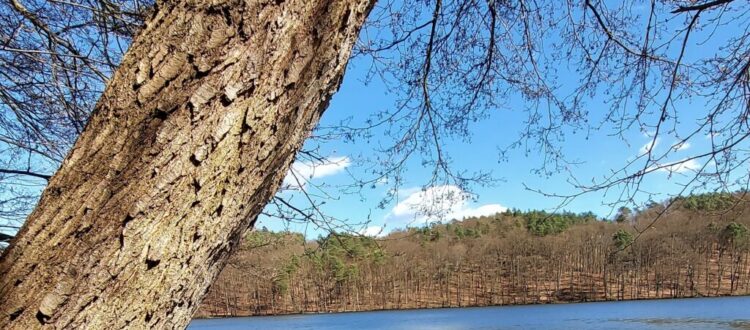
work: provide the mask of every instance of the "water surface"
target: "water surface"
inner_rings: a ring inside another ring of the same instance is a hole
[[[477,330],[502,329],[657,329],[661,330],[680,329],[750,329],[750,297],[722,297],[718,298],[707,298],[566,304],[436,309],[298,315],[208,319],[193,320],[189,326],[189,330],[214,329],[224,330],[247,329],[287,329],[291,330],[306,329],[329,329],[354,330],[377,329],[442,330],[465,329]]]

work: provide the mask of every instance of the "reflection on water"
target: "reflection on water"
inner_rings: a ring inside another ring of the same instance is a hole
[[[656,326],[663,325],[676,326],[680,328],[686,328],[697,329],[708,327],[717,327],[731,329],[745,329],[750,330],[750,320],[733,320],[729,321],[725,320],[712,319],[688,317],[689,318],[642,318],[620,319],[612,319],[607,321],[612,322],[624,322],[643,323]]]
[[[277,316],[194,320],[187,329],[193,330],[210,329],[230,330],[241,329],[343,329],[349,330],[384,329],[448,330],[459,329],[481,330],[488,329],[656,329],[660,330],[701,329],[750,329],[750,297],[710,298],[569,304],[468,308],[411,310]]]

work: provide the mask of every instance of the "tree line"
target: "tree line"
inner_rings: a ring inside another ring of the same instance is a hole
[[[247,233],[241,247],[210,289],[197,316],[229,316],[419,308],[477,306],[733,295],[750,294],[749,238],[750,208],[744,194],[713,193],[675,198],[663,203],[653,203],[645,209],[620,209],[613,220],[600,219],[590,212],[582,213],[509,210],[499,214],[395,231],[382,238],[339,233],[309,241],[300,233],[258,230]]]

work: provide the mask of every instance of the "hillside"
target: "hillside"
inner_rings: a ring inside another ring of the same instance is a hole
[[[654,204],[647,209],[633,212],[621,211],[617,222],[600,220],[590,213],[580,214],[514,210],[488,217],[474,218],[395,232],[381,239],[347,235],[335,235],[306,242],[301,234],[258,231],[248,233],[242,245],[210,290],[197,316],[230,316],[416,308],[449,307],[731,295],[750,294],[749,236],[750,218],[750,200],[739,194],[707,194],[678,198],[652,227],[635,240],[636,228],[644,229],[664,208],[663,204]]]

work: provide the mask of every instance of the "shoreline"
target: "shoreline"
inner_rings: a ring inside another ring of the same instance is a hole
[[[474,305],[460,306],[449,306],[402,308],[376,309],[349,310],[339,311],[307,312],[291,313],[234,315],[222,315],[202,316],[194,317],[193,320],[222,319],[231,318],[268,317],[291,316],[317,315],[377,312],[411,311],[420,310],[453,309],[479,308],[500,307],[518,307],[529,306],[552,305],[591,304],[592,303],[612,303],[625,302],[648,301],[677,300],[708,299],[728,298],[737,297],[750,297],[750,294],[738,294],[736,295],[698,295],[690,297],[666,297],[640,298],[616,300],[599,300],[577,301],[554,301],[519,304]]]

